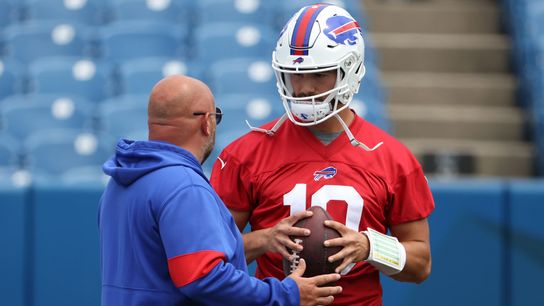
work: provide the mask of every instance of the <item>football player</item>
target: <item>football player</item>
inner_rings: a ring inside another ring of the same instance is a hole
[[[301,246],[291,241],[289,235],[308,235],[308,230],[293,227],[294,223],[309,215],[305,210],[311,206],[320,206],[326,209],[335,221],[327,221],[326,225],[337,230],[343,237],[326,241],[325,246],[341,246],[342,250],[327,259],[342,262],[336,271],[344,275],[338,283],[344,291],[335,297],[334,305],[381,305],[382,293],[379,277],[380,272],[400,281],[421,282],[427,278],[431,270],[428,218],[434,208],[434,202],[421,166],[407,148],[387,133],[357,115],[349,106],[365,73],[362,28],[345,9],[330,4],[316,4],[301,8],[285,25],[272,56],[272,65],[276,74],[278,91],[285,109],[285,115],[241,137],[226,147],[215,162],[211,178],[212,185],[229,208],[240,230],[250,223],[252,231],[244,235],[245,250],[248,262],[257,259],[256,275],[261,278],[271,276],[283,278],[282,258],[291,259],[293,250],[301,250]]]

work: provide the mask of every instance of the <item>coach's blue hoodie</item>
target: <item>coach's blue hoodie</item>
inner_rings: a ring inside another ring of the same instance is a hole
[[[296,283],[288,277],[283,282],[270,278],[260,281],[248,275],[243,247],[243,241],[231,215],[211,187],[198,162],[191,153],[174,145],[162,142],[121,140],[117,145],[115,155],[103,165],[104,172],[112,177],[100,200],[99,217],[102,272],[102,305],[298,305],[299,293]]]

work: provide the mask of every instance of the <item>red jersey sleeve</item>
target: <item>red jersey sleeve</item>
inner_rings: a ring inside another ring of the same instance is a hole
[[[410,172],[399,176],[396,182],[393,186],[393,193],[391,206],[387,215],[387,220],[389,224],[394,225],[422,219],[428,217],[434,209],[434,201],[426,179],[420,165],[415,161],[416,168]]]
[[[247,172],[243,165],[234,157],[230,153],[223,151],[214,163],[212,170],[210,181],[213,187],[224,203],[229,209],[236,210],[247,211],[251,209],[250,182]]]

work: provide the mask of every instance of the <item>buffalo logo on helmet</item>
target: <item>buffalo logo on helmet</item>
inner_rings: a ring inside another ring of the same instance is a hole
[[[321,178],[330,179],[334,177],[337,173],[337,169],[331,166],[330,166],[326,168],[321,170],[319,170],[314,172],[314,179],[315,181],[319,181]]]
[[[304,60],[304,58],[300,57],[297,58],[293,60],[293,64],[298,64],[296,63],[301,64]]]
[[[357,44],[358,37],[356,35],[358,32],[362,34],[360,27],[358,22],[348,17],[342,16],[333,16],[328,18],[326,22],[327,27],[325,28],[323,32],[328,38],[332,40],[338,44],[351,45]]]

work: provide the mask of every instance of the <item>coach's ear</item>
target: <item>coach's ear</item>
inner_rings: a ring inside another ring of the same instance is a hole
[[[211,115],[210,113],[206,113],[206,114],[202,116],[203,118],[201,121],[201,123],[200,128],[202,133],[206,136],[210,136],[212,133],[212,120]]]

